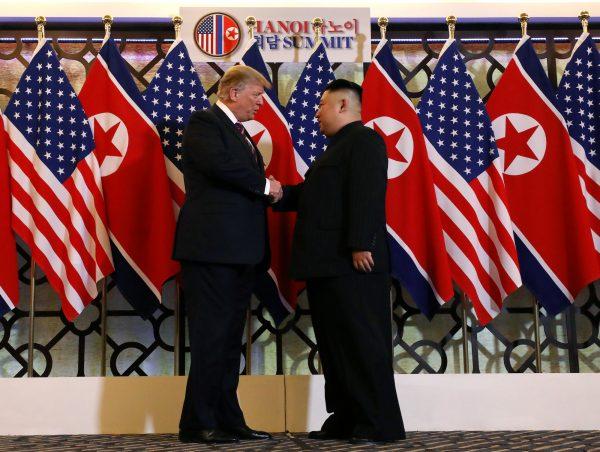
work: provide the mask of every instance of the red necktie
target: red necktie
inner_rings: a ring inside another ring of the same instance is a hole
[[[246,132],[244,127],[242,123],[238,122],[237,121],[234,125],[237,131],[242,135],[249,147],[251,151],[253,157],[256,162],[256,153],[255,148],[253,144],[247,136],[245,132]]]

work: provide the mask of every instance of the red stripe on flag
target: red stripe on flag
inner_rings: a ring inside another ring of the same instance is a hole
[[[499,286],[488,273],[488,269],[483,267],[471,238],[466,236],[461,228],[453,222],[447,212],[442,209],[441,211],[444,231],[458,246],[476,270],[478,281],[498,307],[502,307],[502,296],[500,292]],[[460,283],[469,277],[461,268],[460,276],[455,273],[453,275],[459,285],[467,293],[477,310],[478,304],[480,309],[484,309],[481,305],[482,301],[476,292],[468,293]]]
[[[61,285],[63,288],[61,302],[64,309],[71,304],[64,291],[64,286],[63,277],[70,284],[77,293],[85,306],[91,302],[94,297],[89,294],[85,286],[81,276],[74,267],[72,261],[62,237],[59,237],[52,225],[48,222],[44,212],[40,210],[29,195],[23,189],[15,179],[12,179],[12,195],[27,211],[31,216],[33,223],[32,225],[23,225],[26,230],[14,228],[19,234],[31,249],[33,258],[39,263],[45,274],[53,273],[54,272],[51,266],[35,242],[34,237],[34,232],[31,227],[35,228],[35,231],[45,237],[65,269],[65,275],[61,275],[61,281],[60,285],[53,284],[53,288],[59,292]],[[19,218],[13,214],[13,221]],[[70,309],[71,312],[77,312],[75,308]],[[49,264],[43,265],[44,260]],[[75,317],[67,318],[71,319]]]
[[[59,275],[55,273],[47,257],[34,244],[33,232],[17,217],[13,214],[12,221],[14,230],[30,248],[32,257],[39,267],[43,269],[44,273],[53,289],[56,291],[61,301],[61,306],[65,315],[68,320],[74,320],[78,315],[78,313],[67,300],[63,280]]]
[[[492,250],[490,256],[497,266],[501,280],[501,285],[505,293],[509,294],[517,288],[502,262],[501,254],[504,250],[504,255],[508,254],[512,261],[516,263],[518,258],[514,255],[510,255],[507,250],[511,249],[515,250],[512,237],[508,235],[506,229],[498,217],[494,204],[487,191],[481,184],[481,182],[477,179],[470,184],[483,208],[487,214],[496,232],[496,240],[493,240],[481,227],[477,227],[478,235],[482,244],[486,250]]]
[[[96,270],[96,264],[80,234],[75,228],[72,221],[70,212],[47,184],[40,176],[31,162],[22,153],[15,144],[10,153],[11,158],[15,164],[19,166],[23,172],[29,179],[37,192],[48,204],[53,213],[64,226],[69,236],[56,239],[62,242],[68,239],[75,251],[80,257],[87,274],[95,280]],[[15,184],[21,188],[27,199],[31,200],[30,195],[25,193],[25,191],[16,180]],[[40,212],[42,218],[46,221],[46,215]],[[13,195],[15,190],[13,186]],[[24,202],[20,202],[25,206]],[[38,207],[36,204],[36,212]],[[37,217],[35,220],[37,225]]]
[[[169,186],[171,194],[173,200],[179,207],[180,209],[183,205],[185,200],[185,192],[180,189],[179,187],[174,180],[170,178],[169,181]]]
[[[487,253],[490,259],[496,266],[500,280],[495,280],[492,270],[486,269],[484,279],[494,279],[495,285],[497,289],[510,288],[515,288],[512,283],[507,286],[499,283],[505,280],[511,280],[501,263],[500,257],[494,241],[487,232],[482,227],[478,219],[474,208],[455,186],[450,183],[439,171],[434,165],[434,177],[435,183],[438,187],[454,204],[467,221],[474,229],[476,237],[466,239],[470,241],[476,239],[481,248]],[[499,228],[499,222],[494,222],[492,216],[495,216],[494,207],[488,194],[482,189],[481,184],[471,184],[480,207],[493,222],[497,232]],[[496,303],[501,307],[503,297],[495,298]],[[443,222],[443,230],[447,231],[447,222]],[[458,229],[461,235],[465,235],[462,229]],[[512,291],[503,289],[506,294]],[[469,256],[469,260],[473,261],[472,256]],[[479,258],[475,257],[479,263]]]
[[[104,198],[99,185],[100,181],[95,178],[92,169],[90,168],[88,158],[78,164],[78,169],[93,198],[93,205],[89,207],[91,211],[86,207],[87,210],[94,222],[91,230],[96,246],[96,260],[102,275],[106,276],[113,272],[114,270],[110,253],[110,246],[108,236],[106,238],[106,249],[101,245],[98,233],[103,233],[107,235],[106,226],[107,223],[104,202]],[[98,231],[98,228],[102,229],[104,231]],[[96,215],[92,214],[95,209]],[[97,168],[98,173],[99,175],[99,168]]]

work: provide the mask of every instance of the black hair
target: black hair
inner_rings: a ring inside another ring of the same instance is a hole
[[[353,92],[358,96],[359,102],[362,102],[362,90],[361,86],[354,82],[344,79],[336,79],[328,84],[323,91],[328,91],[333,92],[343,90],[349,90]]]

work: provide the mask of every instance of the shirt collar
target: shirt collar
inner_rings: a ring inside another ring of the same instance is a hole
[[[239,122],[232,111],[222,102],[219,100],[217,100],[216,105],[217,106],[221,109],[232,122],[234,124],[235,124]]]

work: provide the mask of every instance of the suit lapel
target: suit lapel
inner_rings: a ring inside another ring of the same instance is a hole
[[[262,162],[262,158],[258,149],[254,144],[249,136],[247,138],[238,132],[234,125],[231,121],[229,117],[215,104],[210,108],[213,112],[225,126],[227,130],[235,136],[243,147],[244,150],[248,156],[253,166],[257,167],[257,162],[252,156],[251,152],[248,148],[248,139],[254,148],[259,161]],[[264,166],[260,162],[259,168],[264,174]]]
[[[247,144],[244,137],[238,132],[228,116],[215,104],[211,108],[215,114],[221,121],[225,126],[238,140],[245,148],[247,148]]]

